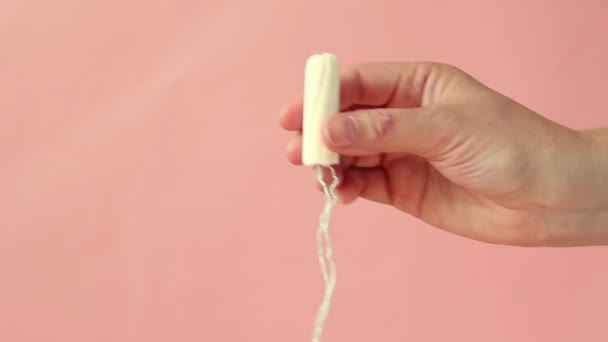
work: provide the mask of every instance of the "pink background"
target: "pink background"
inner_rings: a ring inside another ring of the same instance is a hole
[[[283,155],[288,136],[277,127],[277,110],[302,89],[304,61],[313,52],[331,51],[344,63],[377,60],[435,60],[456,64],[488,84],[557,121],[578,128],[608,125],[605,81],[608,77],[608,2],[601,0],[326,1],[263,0],[259,1],[93,0],[7,0],[0,2],[0,341],[117,341],[310,341],[313,320],[324,290],[315,253],[315,229],[324,198],[314,189],[311,171],[289,165]],[[526,249],[486,245],[446,234],[390,209],[362,201],[336,210],[331,227],[338,268],[338,285],[323,341],[496,341],[608,341],[608,248]]]

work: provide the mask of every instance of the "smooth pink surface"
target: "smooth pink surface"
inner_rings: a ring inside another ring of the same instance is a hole
[[[344,64],[374,60],[437,60],[458,65],[495,88],[559,122],[578,128],[608,125],[606,82],[608,75],[608,2],[600,0],[329,1],[325,0],[199,1],[11,0],[0,2],[0,341],[120,342],[189,341],[310,341],[313,320],[324,290],[315,252],[315,229],[324,199],[314,188],[310,170],[289,166],[283,155],[288,136],[277,127],[277,110],[302,90],[304,61],[312,52],[333,51]],[[331,227],[339,278],[323,341],[494,341],[608,341],[608,248],[524,249],[487,245],[451,236],[389,209],[363,201],[336,210]]]

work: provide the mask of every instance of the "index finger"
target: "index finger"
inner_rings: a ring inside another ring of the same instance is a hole
[[[420,106],[423,101],[425,86],[433,69],[433,63],[384,62],[386,63],[368,63],[352,65],[341,72],[340,99],[340,110],[344,111],[356,107],[413,107]],[[298,131],[302,129],[303,96],[300,96],[287,105],[281,112],[279,119],[281,125],[285,130]]]

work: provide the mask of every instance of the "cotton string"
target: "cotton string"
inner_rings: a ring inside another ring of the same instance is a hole
[[[335,190],[339,183],[339,179],[334,168],[330,166],[326,166],[331,172],[332,178],[332,182],[329,186],[325,181],[323,171],[324,166],[317,166],[317,178],[323,189],[326,199],[325,206],[320,217],[319,226],[317,232],[317,252],[325,285],[325,292],[323,300],[318,312],[313,333],[313,342],[319,342],[323,331],[324,324],[328,315],[330,307],[332,294],[336,284],[336,267],[332,257],[333,253],[329,234],[328,230],[331,211],[338,199]]]

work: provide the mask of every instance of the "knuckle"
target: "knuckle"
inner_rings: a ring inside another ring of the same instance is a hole
[[[419,66],[422,70],[426,70],[439,73],[447,73],[445,74],[454,73],[462,73],[463,71],[458,67],[454,65],[440,62],[432,61],[427,61],[426,62],[422,62]]]
[[[367,139],[378,142],[386,138],[389,132],[394,121],[393,115],[388,111],[382,108],[372,109],[366,112],[365,119]]]

